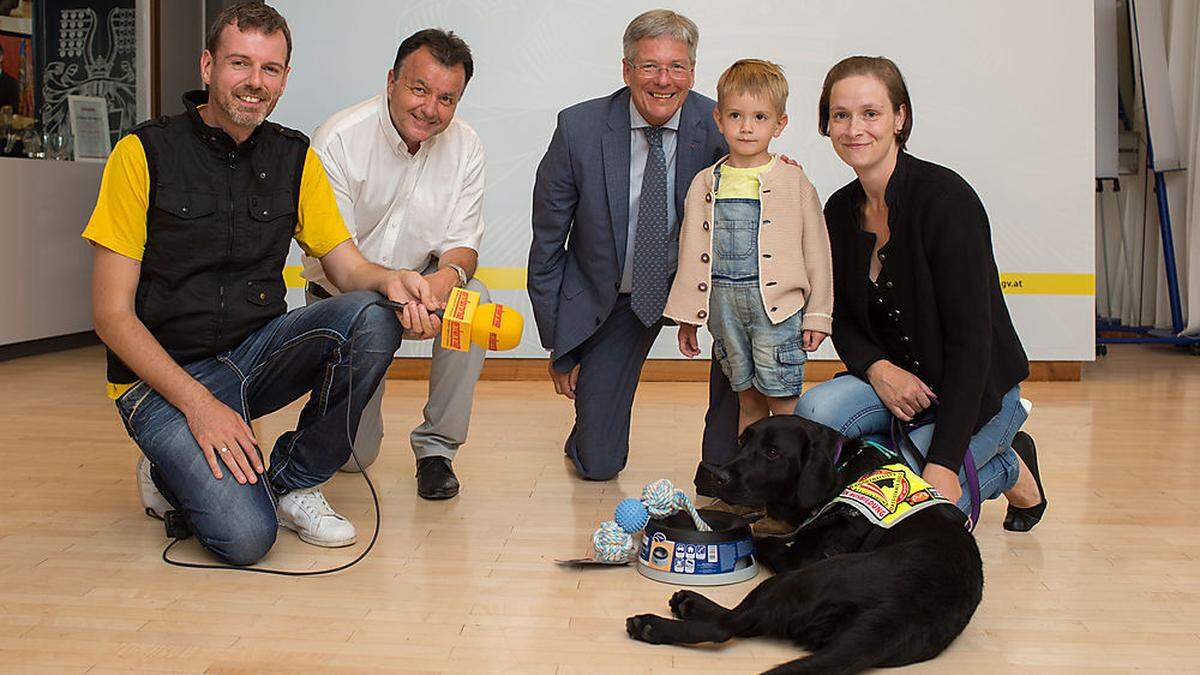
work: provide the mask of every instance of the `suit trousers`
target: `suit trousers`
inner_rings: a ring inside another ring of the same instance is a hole
[[[589,480],[608,480],[615,477],[625,466],[628,457],[632,407],[645,358],[664,324],[662,320],[647,328],[630,308],[630,295],[621,293],[608,317],[584,343],[569,353],[555,360],[554,367],[558,372],[568,372],[577,364],[580,368],[575,393],[575,423],[563,449],[582,477]]]
[[[452,460],[458,449],[467,439],[475,389],[487,352],[473,343],[469,352],[443,349],[436,337],[432,342],[432,354],[427,403],[423,410],[423,422],[410,433],[410,444],[417,460],[437,455]],[[341,467],[342,471],[359,472],[359,462],[364,467],[370,467],[378,457],[384,435],[382,412],[382,400],[386,385],[386,378],[378,385],[363,411],[355,441],[355,453],[358,463],[353,456]],[[480,293],[480,303],[491,302],[487,287],[477,279],[470,279],[466,289]],[[306,290],[306,300],[310,304],[319,300]]]

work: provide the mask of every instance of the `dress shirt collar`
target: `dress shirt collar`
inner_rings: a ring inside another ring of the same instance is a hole
[[[633,129],[645,128],[653,126],[645,120],[631,99],[629,104],[630,120],[630,128]],[[674,114],[662,127],[677,132],[679,127],[682,109],[682,105]]]

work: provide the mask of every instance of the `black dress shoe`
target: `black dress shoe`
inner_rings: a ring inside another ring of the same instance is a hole
[[[434,500],[448,499],[456,496],[460,490],[460,485],[448,459],[440,456],[433,456],[417,460],[417,491],[419,496],[425,499]]]
[[[1003,526],[1005,530],[1019,532],[1026,532],[1030,530],[1040,521],[1048,504],[1040,478],[1034,441],[1028,434],[1022,431],[1017,433],[1014,437],[1012,447],[1032,474],[1041,497],[1040,503],[1030,507],[1017,507],[1009,504]]]

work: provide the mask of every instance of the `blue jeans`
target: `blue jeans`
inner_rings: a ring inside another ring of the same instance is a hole
[[[401,341],[401,328],[394,312],[373,304],[382,297],[370,291],[345,294],[288,312],[264,325],[232,350],[185,365],[185,370],[223,403],[249,420],[274,412],[309,393],[309,399],[300,414],[296,429],[280,435],[271,454],[269,468],[256,484],[239,484],[226,468],[221,479],[215,479],[184,415],[143,381],[136,384],[115,401],[130,436],[152,464],[151,475],[165,498],[177,509],[184,511],[199,542],[225,561],[238,565],[253,564],[272,547],[276,534],[275,494],[316,486],[326,481],[349,458],[362,410],[384,376]],[[346,388],[353,387],[353,401]]]
[[[830,427],[850,438],[864,437],[888,444],[892,416],[869,383],[851,375],[844,375],[815,386],[799,399],[795,414]],[[1016,483],[1019,470],[1018,459],[1011,447],[1013,437],[1027,418],[1027,414],[1020,402],[1020,385],[1009,390],[1002,399],[1001,410],[969,440],[970,454],[977,467],[981,500],[997,498]],[[936,422],[914,429],[909,435],[922,457],[913,457],[908,448],[904,449],[905,461],[915,469],[922,467],[932,440]],[[957,505],[965,513],[970,514],[970,496],[964,468],[959,470],[959,480],[964,492]]]

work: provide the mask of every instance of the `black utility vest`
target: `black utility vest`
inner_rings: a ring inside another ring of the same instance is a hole
[[[240,147],[223,131],[205,124],[196,109],[207,101],[207,92],[194,91],[184,95],[186,113],[145,122],[134,129],[145,151],[149,172],[149,202],[146,219],[147,238],[135,301],[135,313],[171,357],[181,366],[234,348],[260,327],[286,311],[285,286],[282,273],[296,227],[301,179],[309,142],[305,134],[264,121]],[[108,381],[115,384],[133,383],[139,378],[110,351],[108,355]]]

